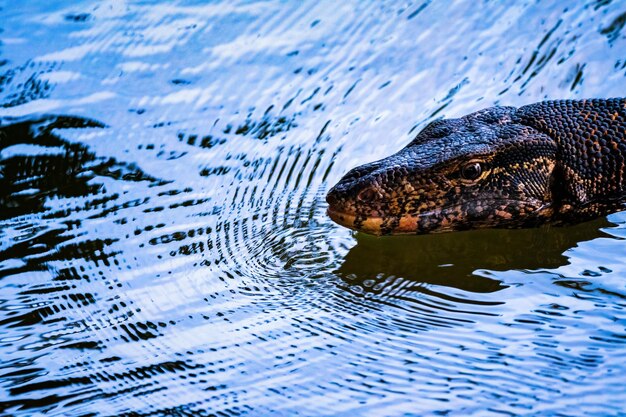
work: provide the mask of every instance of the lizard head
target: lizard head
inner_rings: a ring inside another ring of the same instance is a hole
[[[417,234],[490,227],[517,227],[545,222],[552,214],[552,179],[556,162],[557,144],[550,137],[516,121],[515,115],[516,109],[511,107],[493,107],[456,119],[434,121],[424,128],[413,141],[397,153],[381,160],[352,169],[327,194],[328,214],[334,221],[349,228],[376,235],[393,234]]]

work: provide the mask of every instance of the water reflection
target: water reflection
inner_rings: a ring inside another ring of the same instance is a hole
[[[399,150],[432,117],[454,117],[498,103],[517,106],[548,98],[606,97],[621,94],[625,77],[623,7],[619,2],[484,2],[479,9],[471,2],[196,2],[43,1],[3,2],[0,12],[0,415],[119,415],[479,415],[500,414],[623,415],[626,266],[623,256],[626,212],[610,217],[617,226],[606,229],[604,220],[568,228],[513,231],[486,231],[380,240],[353,234],[328,220],[323,195],[349,168]]]
[[[581,242],[608,235],[600,230],[612,224],[603,218],[590,222],[568,227],[545,227],[537,229],[508,230],[504,229],[482,230],[421,236],[398,236],[378,238],[356,233],[357,244],[350,249],[337,273],[352,284],[360,284],[367,288],[383,291],[390,277],[400,277],[418,284],[411,288],[418,290],[424,284],[440,285],[477,293],[493,292],[504,288],[500,281],[475,272],[484,269],[498,271],[517,269],[528,270],[557,268],[566,264],[568,260],[565,252]]]

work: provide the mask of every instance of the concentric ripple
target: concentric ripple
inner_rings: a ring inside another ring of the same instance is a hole
[[[75,2],[15,1],[0,7],[0,414],[20,416],[269,415],[275,416],[488,415],[621,415],[625,414],[626,270],[626,215],[617,214],[573,227],[509,231],[488,230],[428,236],[376,238],[354,234],[332,223],[326,216],[325,193],[350,167],[395,153],[430,120],[456,116],[496,104],[520,105],[544,99],[623,96],[626,73],[624,15],[620,2],[537,3],[407,2],[132,2],[83,0]]]

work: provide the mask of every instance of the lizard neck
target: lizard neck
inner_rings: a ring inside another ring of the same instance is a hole
[[[579,216],[583,215],[593,216],[613,210],[626,199],[626,98],[614,98],[615,99],[570,100],[548,101],[521,107],[516,113],[516,117],[521,123],[528,125],[549,136],[557,142],[557,166],[554,173],[554,196],[559,212],[568,213]]]

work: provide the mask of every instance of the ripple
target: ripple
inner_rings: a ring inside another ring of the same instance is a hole
[[[195,4],[80,2],[67,6],[33,2],[0,7],[0,351],[0,413],[11,415],[365,415],[494,414],[617,415],[623,412],[623,352],[625,338],[624,213],[572,227],[525,230],[487,230],[428,236],[373,238],[344,230],[326,218],[325,193],[349,168],[396,152],[433,118],[458,116],[493,104],[520,105],[546,98],[613,96],[624,87],[623,12],[615,1],[570,5],[485,3],[478,13],[469,4],[356,2],[343,4],[262,2]]]

